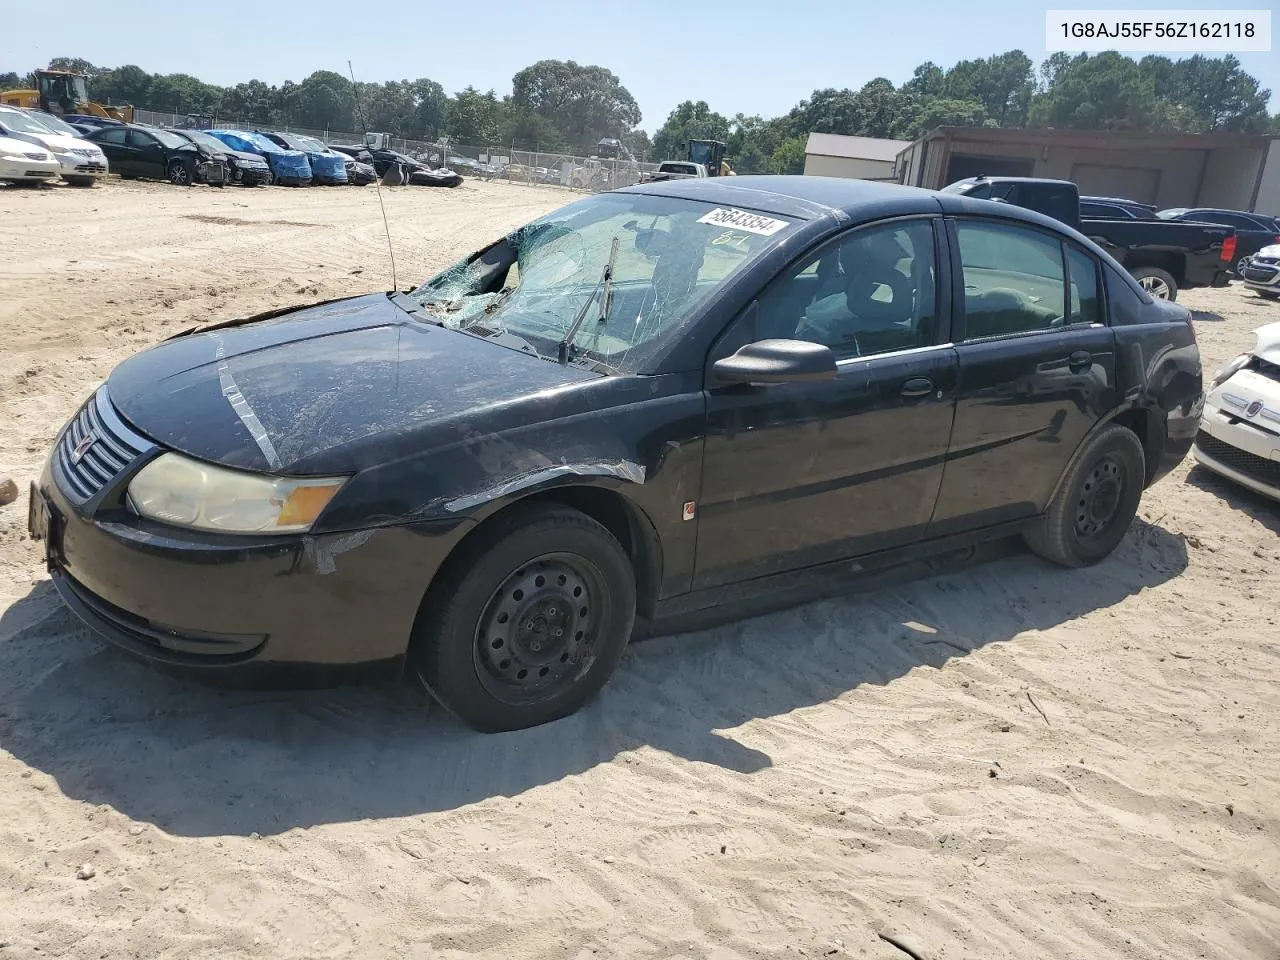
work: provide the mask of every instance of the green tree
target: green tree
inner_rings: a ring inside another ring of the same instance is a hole
[[[980,103],[984,109],[985,115],[1001,127],[1019,127],[1025,124],[1029,107],[1035,88],[1032,61],[1020,50],[1015,50],[983,59],[960,61],[946,73],[942,87],[941,96],[947,99]]]
[[[944,71],[933,62],[929,61],[916,67],[911,80],[907,81],[902,87],[905,92],[912,93],[922,98],[929,97],[941,97],[944,91],[945,77]]]
[[[449,102],[445,114],[445,130],[452,140],[461,144],[482,146],[497,141],[501,133],[503,105],[497,98],[493,89],[484,94],[469,85]]]
[[[297,97],[298,109],[294,123],[300,126],[316,129],[334,129],[346,131],[354,129],[354,93],[351,80],[331,71],[323,70],[314,72],[299,84]]]
[[[1165,58],[1145,57],[1140,66],[1144,73],[1151,78],[1157,97],[1186,108],[1194,115],[1198,130],[1246,133],[1262,133],[1267,130],[1269,119],[1267,107],[1271,91],[1261,87],[1258,81],[1242,69],[1237,58],[1229,54],[1220,58],[1197,55],[1166,64],[1161,62]]]
[[[84,74],[91,77],[101,71],[87,60],[81,58],[57,57],[50,61],[48,69]]]
[[[1144,75],[1137,62],[1117,52],[1110,51],[1093,55],[1081,54],[1064,62],[1054,60],[1047,89],[1032,100],[1029,118],[1032,126],[1096,130],[1150,130],[1155,118],[1157,103],[1153,79]]]
[[[777,174],[802,174],[804,169],[806,138],[797,136],[782,141],[772,157],[769,166],[769,172]]]
[[[634,98],[611,71],[596,65],[580,65],[573,61],[541,60],[519,71],[513,78],[512,106],[522,115],[536,115],[556,127],[568,144],[582,148],[592,147],[603,137],[621,137],[639,123],[641,114]]]
[[[729,133],[729,122],[725,117],[711,110],[705,101],[684,101],[673,110],[662,127],[653,135],[650,159],[657,161],[685,157],[686,143],[691,139],[707,139],[727,141]]]

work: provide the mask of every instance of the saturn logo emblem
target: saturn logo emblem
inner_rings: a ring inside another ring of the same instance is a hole
[[[1247,416],[1252,417],[1257,415],[1262,409],[1263,405],[1261,401],[1255,400],[1249,404],[1245,411]]]
[[[71,457],[73,463],[78,464],[96,441],[98,439],[94,433],[90,432],[77,443],[73,449]]]

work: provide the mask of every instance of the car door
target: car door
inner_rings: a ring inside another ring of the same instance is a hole
[[[122,175],[137,175],[136,166],[131,150],[127,145],[128,128],[123,127],[107,127],[95,134],[92,139],[103,151],[107,157],[112,171]]]
[[[1097,261],[1092,254],[1049,231],[1023,223],[965,218],[948,221],[955,289],[953,334],[959,359],[959,379],[954,426],[930,536],[939,536],[1031,516],[1043,510],[1074,451],[1095,423],[1116,405],[1114,337],[1105,321]]]
[[[137,169],[137,175],[150,178],[163,179],[167,176],[167,153],[162,144],[153,135],[141,130],[131,128],[128,132],[128,145],[133,154]]]
[[[910,543],[924,535],[940,486],[955,402],[957,356],[947,339],[950,296],[946,261],[939,257],[939,229],[930,218],[907,218],[854,229],[809,253],[780,274],[727,330],[708,358],[712,363],[746,344],[765,339],[805,339],[832,347],[838,369],[834,379],[812,382],[717,386],[710,372],[705,393],[707,416],[703,479],[697,507],[698,532],[693,587],[701,589]]]

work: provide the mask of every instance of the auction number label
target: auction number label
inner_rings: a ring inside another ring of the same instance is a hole
[[[697,222],[714,226],[720,226],[763,236],[772,236],[789,226],[789,222],[730,208],[718,208],[699,218]]]

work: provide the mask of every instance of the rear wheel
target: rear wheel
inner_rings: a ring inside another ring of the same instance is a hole
[[[1161,268],[1153,267],[1140,267],[1132,270],[1132,275],[1153,298],[1175,301],[1178,289],[1176,280],[1171,274]]]
[[[423,683],[445,707],[477,731],[498,732],[535,726],[572,714],[596,694],[615,670],[631,634],[635,613],[635,577],[625,550],[607,529],[581,512],[558,506],[518,509],[476,532],[445,570],[424,601],[411,645],[411,667]]]
[[[1136,514],[1145,482],[1146,470],[1144,450],[1138,437],[1126,427],[1114,424],[1105,428],[1087,444],[1070,466],[1057,493],[1045,513],[1025,535],[1028,546],[1041,557],[1064,566],[1079,567],[1095,564],[1108,556],[1122,540]]]

